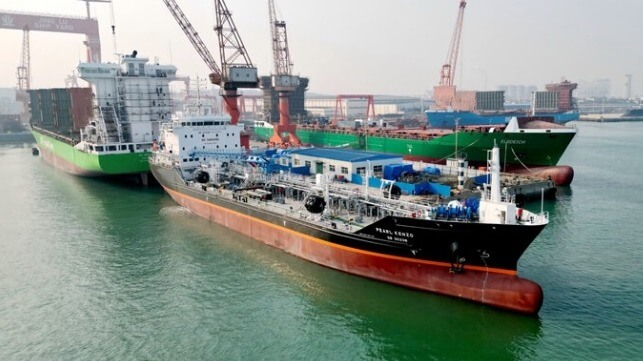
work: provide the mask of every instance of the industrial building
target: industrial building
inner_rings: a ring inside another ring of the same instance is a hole
[[[350,182],[353,174],[357,174],[364,175],[369,166],[371,175],[382,174],[385,165],[399,164],[403,162],[402,156],[398,155],[352,150],[341,148],[311,148],[307,149],[302,149],[292,150],[290,154],[293,167],[307,166],[311,174],[328,174],[334,178],[343,179]]]

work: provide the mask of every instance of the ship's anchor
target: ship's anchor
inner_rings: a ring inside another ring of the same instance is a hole
[[[453,255],[453,261],[451,262],[450,273],[454,273],[459,274],[463,272],[466,259],[465,257],[460,257],[458,253],[458,243],[456,242],[452,242],[451,245],[451,251]]]

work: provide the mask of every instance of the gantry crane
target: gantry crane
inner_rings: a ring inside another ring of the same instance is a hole
[[[344,119],[344,100],[351,99],[364,99],[367,101],[365,115],[365,119],[367,123],[375,118],[374,101],[374,95],[352,94],[341,94],[336,96],[336,101],[334,117],[332,120],[332,125],[337,126],[339,119]]]
[[[22,49],[21,62],[17,69],[18,88],[18,92],[26,94],[26,93],[30,88],[31,79],[30,68],[30,56],[29,33],[29,28],[25,27],[23,31],[23,38]]]
[[[83,34],[87,37],[84,43],[87,48],[87,62],[100,62],[101,48],[99,33],[98,23],[97,19],[91,17],[89,11],[89,2],[95,2],[108,3],[112,0],[81,0],[87,3],[87,17],[67,16],[43,14],[32,14],[0,11],[0,29],[23,30],[23,35],[21,61],[17,68],[17,86],[16,100],[22,102],[24,110],[22,116],[24,121],[29,118],[28,111],[28,95],[27,91],[31,88],[31,77],[32,79],[30,48],[30,31]]]
[[[274,66],[274,73],[271,77],[271,84],[279,94],[279,124],[274,126],[274,133],[269,141],[272,144],[284,147],[291,145],[297,146],[301,145],[301,141],[296,137],[296,124],[290,124],[289,99],[290,93],[294,91],[299,85],[299,76],[292,76],[292,63],[290,59],[286,27],[285,21],[277,19],[273,0],[268,0],[271,29],[272,42]]]
[[[166,5],[188,38],[211,71],[210,78],[211,83],[220,86],[227,113],[231,116],[231,124],[237,124],[240,116],[237,98],[239,88],[257,88],[259,84],[256,67],[253,66],[237,30],[227,6],[223,0],[215,0],[216,25],[214,29],[218,37],[221,66],[220,69],[209,50],[178,5],[174,0],[162,0]],[[242,146],[249,148],[249,138],[244,133],[241,140]]]
[[[466,0],[460,0],[459,5],[459,9],[454,32],[453,32],[447,58],[441,69],[439,86],[434,87],[434,96],[438,107],[443,108],[449,107],[453,102],[455,98],[455,90],[454,81],[458,55],[459,51],[461,34],[462,30],[464,12],[466,5]]]

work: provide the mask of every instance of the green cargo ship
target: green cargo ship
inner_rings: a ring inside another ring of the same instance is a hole
[[[41,156],[48,163],[71,174],[90,177],[113,176],[143,174],[149,172],[149,165],[148,158],[150,154],[148,150],[136,152],[132,150],[139,144],[125,143],[97,145],[87,145],[93,150],[82,149],[83,145],[69,138],[65,138],[57,134],[32,126],[32,133],[38,145]]]
[[[105,63],[79,63],[78,70],[82,78],[91,84],[91,88],[44,89],[30,90],[31,129],[43,159],[58,168],[71,174],[90,177],[137,176],[143,183],[147,182],[149,171],[148,157],[159,134],[160,123],[169,121],[173,110],[168,83],[176,79],[176,67],[167,65],[148,64],[149,59],[136,57],[135,52],[123,57],[121,64]]]
[[[445,163],[448,158],[453,158],[456,153],[463,155],[471,166],[486,166],[487,153],[496,143],[500,147],[503,166],[507,170],[525,167],[548,167],[556,165],[576,134],[576,129],[538,120],[531,121],[514,119],[505,127],[469,129],[456,132],[439,130],[383,130],[366,132],[362,129],[326,128],[304,127],[298,128],[296,134],[303,144],[327,147],[347,146],[352,148],[403,155],[405,159],[438,163]],[[272,125],[265,122],[256,122],[254,129],[255,138],[259,141],[267,141],[273,133]]]

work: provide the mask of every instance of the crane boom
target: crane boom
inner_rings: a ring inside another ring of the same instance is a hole
[[[292,65],[290,58],[286,26],[286,22],[282,20],[277,20],[274,2],[274,0],[269,0],[269,13],[270,17],[272,41],[273,49],[274,69],[276,75],[291,75],[292,71],[291,69]]]
[[[296,124],[290,124],[290,108],[289,101],[290,93],[297,89],[299,85],[299,77],[291,75],[291,66],[285,21],[277,19],[275,9],[274,0],[268,0],[271,30],[274,66],[274,73],[271,77],[272,86],[279,94],[279,124],[274,126],[274,132],[269,142],[275,145],[281,145],[283,148],[291,145],[301,145],[301,141],[296,135]]]
[[[252,63],[232,18],[231,13],[223,0],[215,0],[216,20],[215,30],[218,36],[219,42],[219,47],[222,70],[223,86],[225,90],[235,90],[240,87],[247,88],[255,88],[259,87],[259,79],[257,75],[257,68]]]
[[[464,10],[466,6],[466,0],[460,0],[458,16],[452,37],[449,50],[445,64],[442,67],[440,77],[440,86],[452,86],[454,82],[456,65],[458,56],[461,35],[463,22]]]
[[[204,61],[210,70],[211,71],[210,80],[213,84],[219,85],[222,80],[221,71],[214,58],[202,40],[199,35],[178,5],[174,0],[163,0],[168,9],[171,13],[194,47],[199,55]]]

